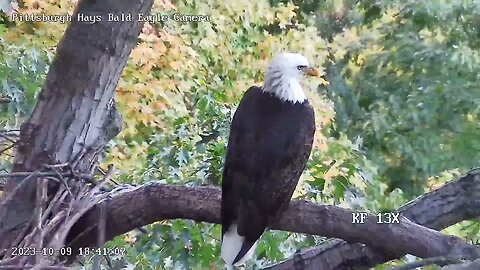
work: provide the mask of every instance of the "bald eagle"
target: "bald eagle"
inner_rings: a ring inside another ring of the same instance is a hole
[[[271,61],[266,72],[265,81],[262,87],[252,86],[245,93],[234,115],[231,126],[223,174],[221,210],[222,238],[221,256],[226,264],[238,266],[243,264],[253,256],[258,240],[263,233],[280,215],[287,207],[311,152],[315,128],[314,111],[306,98],[300,83],[304,75],[319,76],[318,71],[309,65],[308,59],[298,53],[280,53]]]

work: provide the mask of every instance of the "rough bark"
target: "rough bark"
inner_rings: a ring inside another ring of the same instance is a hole
[[[327,244],[308,251],[283,264],[272,267],[284,269],[346,269],[350,266],[369,266],[373,263],[377,264],[387,260],[399,257],[407,253],[422,257],[433,257],[447,255],[459,255],[475,258],[479,256],[480,250],[455,237],[445,235],[410,222],[404,217],[399,224],[378,224],[371,214],[364,224],[352,224],[352,216],[350,210],[332,206],[319,205],[302,201],[293,201],[281,219],[271,228],[295,232],[313,234],[344,239],[352,243],[363,243],[367,245],[331,241]],[[181,218],[213,223],[219,223],[221,190],[211,187],[189,188],[191,187],[165,185],[158,183],[149,183],[123,192],[102,203],[106,210],[106,238],[108,239],[133,229],[159,220]],[[480,215],[480,191],[480,176],[476,173],[472,173],[423,196],[402,208],[402,213],[412,219],[437,229]],[[97,230],[87,228],[95,228],[99,218],[99,205],[91,210],[71,231],[75,233],[84,232],[83,237],[72,243],[74,250],[79,246],[96,246]],[[320,262],[316,257],[327,253]]]
[[[31,116],[21,127],[19,143],[14,161],[14,172],[29,172],[41,169],[44,164],[70,163],[77,173],[91,173],[96,162],[98,153],[103,149],[104,145],[118,133],[121,127],[121,120],[116,110],[113,95],[120,76],[143,24],[137,20],[117,22],[107,22],[106,13],[132,13],[134,18],[139,13],[149,13],[154,0],[110,0],[96,1],[82,0],[74,13],[73,19],[57,49],[56,57],[51,65],[43,88],[39,95],[37,104]],[[35,204],[36,181],[26,181],[24,185],[18,186],[22,178],[10,178],[5,187],[5,194],[11,194],[14,189],[18,189],[0,213],[0,251],[8,247],[32,216]],[[101,15],[103,20],[92,24],[76,20],[78,13],[87,16]]]
[[[440,269],[443,270],[476,270],[480,269],[480,259],[478,259],[471,262],[467,262],[462,264],[458,264],[446,266]]]
[[[471,219],[480,216],[480,171],[476,170],[469,173],[456,181],[451,182],[436,190],[421,196],[399,209],[403,216],[420,225],[436,230],[440,230],[464,220]],[[283,262],[268,268],[274,270],[295,269],[367,269],[381,263],[403,256],[404,254],[385,254],[364,245],[358,244],[351,244],[339,239],[334,239],[322,245],[300,251],[287,260]],[[320,268],[316,266],[324,266]]]

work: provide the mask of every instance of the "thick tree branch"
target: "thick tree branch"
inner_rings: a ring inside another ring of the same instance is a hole
[[[432,257],[448,255],[455,255],[476,258],[480,256],[480,250],[456,237],[444,235],[436,231],[417,225],[402,216],[400,224],[378,224],[374,216],[369,215],[364,224],[352,224],[352,211],[334,206],[318,205],[310,202],[300,201],[294,201],[279,221],[271,228],[282,230],[340,238],[353,243],[363,243],[374,249],[383,251],[382,258],[399,256],[407,253],[422,257]],[[107,229],[106,238],[110,239],[117,235],[127,232],[135,228],[161,220],[181,218],[204,222],[219,223],[220,199],[221,193],[218,188],[210,187],[193,188],[182,186],[174,186],[157,183],[150,183],[120,194],[103,203],[107,210]],[[452,191],[469,187],[469,191],[479,186],[480,180],[478,176],[474,177],[470,174],[456,182],[447,185],[441,189],[424,196],[416,203],[412,203],[406,206],[407,212],[411,217],[419,219],[424,215],[430,215],[426,220],[435,217],[430,213],[434,212],[450,215],[442,224],[457,222],[478,213],[478,209],[470,209],[471,204],[467,198],[458,197]],[[76,235],[98,222],[99,212],[99,207],[94,207],[77,225],[72,233]],[[96,230],[91,230],[84,233],[83,237],[72,243],[74,250],[79,246],[91,246],[96,244]],[[464,207],[457,209],[459,214],[455,214],[450,204],[458,204]],[[327,266],[322,268],[317,264],[316,269],[332,269]],[[459,200],[455,202],[449,200],[454,197]],[[431,212],[426,212],[426,202]],[[440,205],[440,200],[446,201]],[[480,192],[476,194],[480,198]],[[476,199],[470,195],[470,199]]]
[[[421,196],[399,209],[401,213],[412,221],[423,226],[436,230],[440,230],[459,222],[480,216],[480,170],[472,171],[455,181],[451,182],[436,190]],[[273,270],[300,269],[347,269],[362,266],[362,269],[367,269],[381,263],[403,256],[404,254],[394,254],[388,255],[361,244],[351,244],[339,239],[332,239],[325,244],[300,251],[287,260],[269,268]],[[317,268],[318,265],[323,266],[323,268]]]
[[[476,270],[480,269],[480,259],[478,259],[473,261],[460,264],[451,265],[440,268],[443,270]]]
[[[432,265],[443,266],[453,264],[460,264],[464,262],[460,259],[453,257],[445,257],[441,256],[443,257],[433,257],[415,261],[407,263],[401,266],[391,268],[391,269],[388,270],[407,270],[418,269],[416,268]]]

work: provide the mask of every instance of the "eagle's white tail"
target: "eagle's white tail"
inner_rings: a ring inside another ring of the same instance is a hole
[[[232,224],[223,236],[222,240],[221,255],[222,259],[224,260],[227,265],[232,265],[234,261],[241,249],[244,241],[244,237],[240,236],[237,231],[237,224]],[[251,259],[256,249],[257,244],[257,240],[254,244],[242,258],[237,262],[233,265],[238,266],[244,264],[247,260]]]

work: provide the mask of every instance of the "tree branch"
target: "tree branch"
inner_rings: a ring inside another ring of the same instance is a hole
[[[456,264],[443,267],[442,270],[476,270],[480,269],[480,259],[478,259],[473,261],[460,264]]]
[[[474,218],[480,216],[480,170],[471,171],[471,172],[455,181],[449,183],[434,191],[425,194],[405,205],[399,209],[403,216],[420,225],[436,230],[440,230],[462,221]],[[379,264],[402,256],[406,254],[383,254],[377,250],[374,250],[369,247],[359,244],[351,244],[339,239],[332,239],[326,244],[300,251],[285,261],[270,267],[271,270],[302,269],[318,269],[317,265],[324,265],[324,269],[348,269],[354,266],[362,266],[367,269]]]
[[[461,259],[453,257],[446,257],[443,256],[439,257],[433,257],[407,263],[401,266],[396,267],[389,269],[392,270],[408,270],[415,269],[420,267],[432,265],[443,266],[453,264],[459,264],[463,263]]]
[[[352,211],[334,206],[321,205],[303,201],[293,201],[279,221],[271,228],[288,231],[341,238],[352,243],[363,243],[374,249],[384,251],[381,255],[373,253],[376,258],[393,258],[408,253],[419,257],[462,256],[469,258],[479,258],[480,250],[456,237],[444,235],[436,231],[420,226],[401,216],[399,224],[378,224],[374,215],[368,215],[364,224],[352,224]],[[105,239],[110,239],[117,235],[159,220],[182,218],[201,222],[220,223],[220,205],[221,191],[214,187],[192,187],[165,185],[153,182],[125,191],[103,202],[107,210]],[[457,196],[456,191],[464,188],[463,196],[467,190],[473,191],[480,188],[480,178],[470,174],[462,178],[420,198],[414,203],[408,204],[403,211],[410,217],[419,220],[427,216],[426,220],[436,217],[431,213],[436,212],[436,216],[447,215],[441,224],[457,222],[478,213],[480,208],[472,209],[468,199]],[[77,235],[83,232],[83,236],[71,244],[74,251],[81,246],[96,246],[96,230],[84,231],[98,222],[100,213],[98,205],[86,214],[72,230],[72,234]],[[468,197],[473,201],[480,202],[480,192],[476,192],[476,197]],[[324,268],[315,263],[315,269],[333,269],[324,263]],[[367,246],[356,244],[366,250]]]

